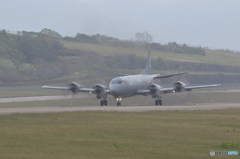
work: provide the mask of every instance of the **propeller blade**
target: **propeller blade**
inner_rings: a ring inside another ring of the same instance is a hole
[[[189,83],[187,79],[183,76],[176,76],[169,78],[168,83],[171,84],[171,88],[175,82],[180,81],[186,84],[187,85],[189,85]],[[180,99],[185,97],[189,92],[187,91],[182,91],[184,92],[177,93],[173,93],[167,94],[173,98],[175,98]]]

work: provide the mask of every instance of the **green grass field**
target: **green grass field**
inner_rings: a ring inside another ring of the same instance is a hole
[[[31,159],[54,158],[62,159],[97,158],[125,158],[134,158],[138,159],[145,158],[180,158],[184,159],[189,158],[210,158],[209,154],[210,150],[221,151],[240,151],[239,145],[240,141],[240,109],[226,109],[228,110],[192,111],[162,111],[140,112],[87,112],[57,113],[35,114],[23,114],[1,115],[0,120],[1,127],[0,132],[0,150],[1,148],[0,158],[6,158],[10,159],[17,158]],[[237,146],[230,148],[225,148],[221,147],[222,142],[229,142]],[[218,158],[226,158],[226,156],[214,156]],[[239,156],[231,156],[231,158],[239,158]]]

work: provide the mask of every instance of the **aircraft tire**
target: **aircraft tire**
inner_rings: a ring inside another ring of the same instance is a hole
[[[102,100],[101,99],[100,105],[103,106],[104,105],[104,101]]]
[[[162,100],[159,100],[158,102],[161,107],[162,105]]]
[[[106,101],[105,99],[103,104],[106,106],[108,105],[107,99]]]
[[[156,107],[159,103],[159,101],[157,99],[155,102]]]

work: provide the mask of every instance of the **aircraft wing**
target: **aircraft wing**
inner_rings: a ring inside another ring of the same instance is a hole
[[[153,77],[156,78],[166,78],[179,75],[186,74],[188,73],[186,72],[181,72],[183,73],[170,74],[164,75],[160,75]]]
[[[95,89],[89,88],[82,88],[78,90],[80,91],[78,92],[84,92],[91,93],[89,92],[94,93],[95,93]]]
[[[193,86],[189,86],[182,88],[186,91],[192,91],[192,89],[199,89],[203,88],[218,87],[222,85],[220,84],[214,84],[212,85],[207,85]],[[171,88],[163,88],[160,90],[164,93],[162,94],[172,93],[176,92],[175,88],[173,87]],[[148,89],[144,90],[138,90],[136,94],[137,95],[146,95],[150,94],[151,91]]]
[[[216,84],[212,85],[207,85],[193,86],[189,86],[185,87],[186,92],[187,91],[191,91],[193,89],[208,88],[211,87],[218,87],[222,85],[220,84]]]
[[[148,95],[152,92],[151,91],[147,89],[145,90],[138,90],[136,94],[137,95]],[[164,88],[160,90],[164,93],[163,94],[171,93],[175,92],[175,88]]]
[[[63,90],[70,90],[70,88],[68,87],[62,87],[48,86],[42,86],[43,89],[50,89]]]
[[[136,94],[137,95],[145,95],[150,93],[150,90],[138,90]]]
[[[199,89],[203,88],[218,87],[222,85],[220,84],[215,84],[211,85],[207,85],[193,86],[187,86],[183,88],[185,92],[186,91],[192,91],[192,89]],[[174,87],[172,88],[164,88],[162,89],[163,93],[163,94],[172,93],[176,92]]]
[[[48,86],[44,86],[41,88],[45,89],[49,89],[62,90],[69,90],[70,92],[71,88],[69,87],[62,87]],[[95,89],[89,88],[85,88],[79,87],[78,90],[75,91],[80,92],[84,92],[91,93],[89,92],[95,93]]]

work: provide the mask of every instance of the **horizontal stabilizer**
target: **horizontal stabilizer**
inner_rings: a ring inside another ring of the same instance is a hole
[[[153,78],[166,78],[179,75],[187,74],[187,72],[183,72],[183,73],[169,74],[165,75],[159,75]]]
[[[124,76],[129,76],[130,74],[117,73],[114,72],[114,74]]]

